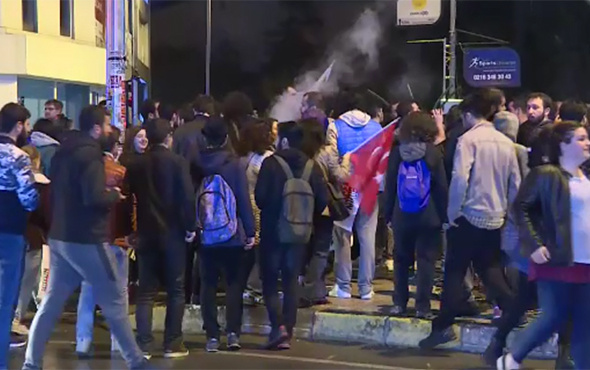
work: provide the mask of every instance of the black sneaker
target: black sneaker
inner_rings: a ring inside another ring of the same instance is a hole
[[[26,336],[11,332],[10,337],[10,348],[12,349],[21,348],[27,345],[27,338]]]
[[[448,328],[442,331],[432,331],[428,337],[423,340],[419,342],[419,347],[422,349],[433,349],[438,346],[447,343],[451,342],[457,339],[455,334],[452,328]]]
[[[281,344],[286,341],[290,338],[289,334],[284,326],[280,326],[278,330],[279,331],[273,332],[270,334],[268,342],[265,344],[263,348],[269,350],[276,350],[280,344]]]
[[[483,354],[482,357],[485,364],[490,367],[495,367],[497,363],[497,359],[503,356],[504,344],[500,343],[494,338],[493,338]]]
[[[176,345],[171,348],[166,348],[164,351],[164,358],[171,359],[185,357],[189,355],[189,351],[183,343],[179,343],[181,344]]]
[[[219,351],[220,343],[219,345],[219,340],[215,338],[209,338],[206,344],[206,352],[212,353],[216,353]]]
[[[227,346],[228,350],[233,351],[237,351],[241,349],[241,346],[239,342],[239,336],[235,333],[229,333],[227,337]]]
[[[417,311],[416,309],[416,318],[421,319],[430,320],[434,318],[434,315],[430,309],[422,310],[418,309]]]

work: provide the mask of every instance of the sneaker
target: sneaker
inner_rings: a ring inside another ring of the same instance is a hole
[[[442,331],[432,331],[430,335],[426,338],[419,342],[419,347],[422,349],[433,349],[438,346],[446,343],[451,342],[457,339],[455,334],[452,328],[448,328]]]
[[[502,311],[499,306],[494,306],[493,311],[493,319],[497,320],[501,318],[502,314]]]
[[[292,340],[288,339],[287,340],[277,345],[277,349],[281,351],[286,350],[290,350],[291,348],[291,341]]]
[[[514,359],[512,355],[513,354],[508,353],[508,354],[502,356],[497,359],[496,364],[496,368],[499,370],[516,370],[520,369],[520,364],[517,363]]]
[[[12,349],[21,348],[27,345],[27,338],[26,336],[11,332],[10,335],[10,348]]]
[[[211,338],[207,340],[206,347],[205,346],[206,352],[213,353],[215,353],[219,351],[220,343],[219,345],[219,340],[215,338]]]
[[[286,329],[285,326],[280,326],[278,330],[279,331],[274,332],[274,329],[269,336],[269,339],[263,348],[269,350],[278,349],[281,344],[289,340],[289,334]]]
[[[228,350],[233,351],[237,351],[241,349],[241,346],[239,342],[239,336],[235,333],[229,333],[227,337],[227,346]]]
[[[401,306],[402,305],[394,305],[390,311],[390,315],[397,316],[405,315],[406,313],[406,308]]]
[[[174,348],[168,348],[164,350],[164,358],[171,359],[185,357],[189,355],[189,351],[182,342],[178,345],[172,347]]]
[[[370,292],[363,295],[361,295],[361,299],[364,300],[372,300],[375,294],[373,290],[370,291]]]
[[[419,319],[424,319],[429,320],[433,318],[434,316],[431,310],[429,309],[422,310],[417,308],[415,317]]]
[[[83,339],[78,339],[76,343],[76,347],[75,351],[78,357],[82,359],[90,358],[92,355],[92,340],[88,338],[81,338]]]
[[[337,283],[329,293],[329,297],[344,299],[349,299],[352,297],[351,293],[341,290]]]
[[[152,357],[152,356],[151,352],[147,351],[142,351],[143,356],[145,360],[149,361]]]
[[[497,359],[503,355],[504,344],[500,343],[493,337],[490,343],[484,352],[482,356],[483,362],[488,366],[492,368],[497,365]]]
[[[27,336],[29,335],[29,329],[17,319],[13,319],[12,325],[11,332],[13,332],[20,335]]]

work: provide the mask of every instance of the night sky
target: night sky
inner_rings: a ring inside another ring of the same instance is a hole
[[[242,90],[252,97],[258,109],[263,110],[274,96],[293,83],[293,79],[305,71],[318,67],[339,35],[352,26],[364,9],[377,6],[376,1],[310,1],[306,0],[286,1],[213,0],[212,94],[218,99],[231,90]],[[590,0],[537,1],[525,0],[502,1],[472,0],[459,0],[457,28],[507,41],[520,54],[522,71],[522,88],[506,90],[509,95],[538,90],[546,92],[556,99],[577,98],[590,103]],[[443,15],[436,25],[405,28],[395,26],[395,1],[383,1],[378,4],[383,33],[379,45],[378,68],[370,71],[358,70],[352,87],[369,87],[388,99],[407,98],[406,82],[410,85],[416,98],[427,106],[434,102],[442,91],[442,44],[410,45],[406,41],[418,39],[437,39],[447,36],[449,24],[449,3],[443,0]],[[206,2],[202,0],[152,0],[152,93],[156,98],[176,104],[192,101],[196,95],[204,91],[205,42],[206,38]],[[460,33],[459,37],[457,81],[463,93],[470,91],[461,75],[462,49],[486,40]]]

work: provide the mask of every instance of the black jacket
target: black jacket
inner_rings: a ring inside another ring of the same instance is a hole
[[[255,190],[255,197],[256,203],[261,211],[261,245],[268,245],[276,244],[278,239],[277,230],[283,202],[283,190],[287,177],[283,169],[274,157],[277,155],[284,159],[290,167],[295,177],[301,176],[306,163],[309,158],[301,151],[294,149],[279,150],[272,156],[265,159],[260,170]],[[319,216],[327,206],[329,197],[327,188],[322,171],[316,162],[309,180],[310,184],[315,196],[314,209],[315,215]]]
[[[70,133],[68,139],[64,141],[54,156],[51,163],[50,178],[52,179],[51,196],[52,221],[49,238],[65,242],[85,244],[98,244],[108,241],[108,218],[109,210],[119,199],[117,192],[106,190],[106,180],[103,154],[99,143],[87,134],[78,131]]]
[[[125,179],[126,187],[137,198],[137,231],[140,237],[151,238],[157,237],[163,234],[176,234],[181,237],[187,231],[196,231],[195,190],[191,181],[188,162],[183,158],[173,153],[162,145],[157,145],[152,147],[129,166],[127,170]]]
[[[250,202],[249,187],[246,176],[246,164],[236,156],[224,148],[220,149],[208,150],[201,153],[201,157],[203,160],[203,172],[204,176],[208,176],[218,174],[224,179],[232,190],[236,199],[237,214],[239,223],[238,232],[230,241],[215,246],[236,246],[243,247],[246,243],[246,237],[255,237],[255,225],[251,201]]]
[[[385,214],[386,220],[391,222],[396,227],[404,228],[407,227],[440,228],[442,224],[447,222],[448,189],[448,185],[445,172],[442,154],[440,150],[432,144],[423,144],[414,143],[396,147],[389,161],[386,178],[385,201]],[[398,171],[400,165],[405,159],[409,161],[423,159],[431,173],[430,199],[428,204],[425,209],[415,214],[403,213],[399,207],[397,195]],[[404,151],[404,148],[409,148],[409,154],[403,154],[399,151]]]
[[[180,155],[190,163],[191,172],[194,177],[199,177],[201,168],[200,151],[205,149],[206,145],[202,131],[208,119],[206,116],[200,115],[195,118],[195,120],[186,123],[178,128],[174,133],[173,138],[172,151],[176,154]]]
[[[537,249],[542,246],[546,246],[550,252],[551,258],[548,264],[554,266],[566,266],[573,265],[569,179],[571,175],[559,167],[552,165],[543,165],[532,169],[521,185],[513,205],[514,213],[519,229],[521,243],[521,251],[524,256],[529,256]]]
[[[454,128],[450,130],[447,134],[446,140],[444,144],[445,146],[444,156],[444,160],[445,170],[447,178],[447,184],[450,185],[454,163],[454,156],[456,151],[458,140],[463,134],[467,131],[465,127],[461,125]]]
[[[549,121],[545,121],[535,128],[530,134],[530,144],[528,156],[528,167],[532,168],[546,164],[549,164],[550,160],[549,155],[549,147],[551,139],[553,123]]]

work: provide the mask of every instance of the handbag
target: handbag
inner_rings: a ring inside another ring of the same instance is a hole
[[[345,197],[342,193],[330,180],[327,172],[325,168],[320,163],[319,166],[322,170],[325,179],[329,194],[328,208],[331,218],[335,221],[342,221],[346,219],[350,216],[350,212],[347,206]]]

